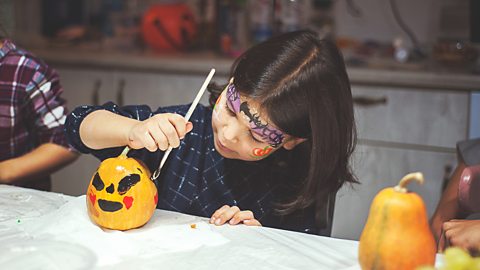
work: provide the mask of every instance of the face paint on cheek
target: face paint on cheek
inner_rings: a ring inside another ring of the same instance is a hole
[[[266,147],[262,149],[263,148],[254,148],[252,151],[252,157],[255,158],[260,158],[264,157],[268,155],[272,152],[273,148],[270,146],[266,146]]]

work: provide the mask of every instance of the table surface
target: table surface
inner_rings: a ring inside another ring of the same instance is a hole
[[[51,192],[44,192],[4,185],[0,185],[0,254],[0,265],[6,269],[170,269],[308,269],[360,269],[357,260],[357,251],[358,245],[356,241],[337,239],[263,227],[231,226],[215,226],[208,223],[208,219],[164,210],[156,210],[151,220],[141,228],[123,232],[119,231],[104,230],[95,225],[89,220],[86,209],[85,196],[73,197]]]

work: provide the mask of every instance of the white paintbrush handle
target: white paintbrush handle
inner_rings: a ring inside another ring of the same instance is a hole
[[[210,72],[204,82],[197,94],[194,100],[188,110],[185,116],[186,121],[190,121],[189,120],[192,114],[204,93],[213,76],[216,70],[212,68]],[[161,168],[162,168],[166,161],[173,148],[170,146],[165,152],[159,165],[158,169],[153,173],[152,178],[154,180],[159,176]]]
[[[196,107],[204,93],[213,76],[215,72],[215,69],[212,68],[210,72],[204,82],[196,96],[190,107],[185,116],[186,121],[188,121],[193,113]]]

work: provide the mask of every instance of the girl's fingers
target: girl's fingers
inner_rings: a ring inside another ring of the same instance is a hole
[[[156,141],[154,139],[149,132],[145,132],[141,139],[145,148],[151,152],[155,152],[158,148]]]
[[[210,223],[214,223],[216,219],[220,217],[221,214],[224,214],[222,213],[231,207],[229,205],[225,205],[223,206],[217,210],[215,211],[210,220]]]
[[[465,250],[468,250],[469,246],[468,243],[468,239],[467,241],[463,239],[462,238],[457,236],[453,236],[449,241],[452,246],[456,246],[461,248]]]
[[[227,209],[215,219],[215,225],[222,225],[229,220],[236,214],[241,211],[240,210],[237,206],[232,206]]]
[[[247,219],[249,220],[244,220],[243,223],[248,226],[262,226],[260,222],[258,220],[254,219]]]
[[[234,225],[235,225],[245,220],[254,219],[254,217],[253,212],[252,212],[248,210],[246,211],[241,211],[237,213],[230,219],[229,224]]]
[[[456,220],[449,220],[451,221],[444,222],[442,226],[442,229],[445,231],[450,230],[458,226],[459,222]]]
[[[452,240],[458,237],[458,236],[461,232],[461,228],[454,228],[446,230],[445,231],[445,237],[449,244],[450,243],[454,243],[452,242],[456,240]]]
[[[150,134],[153,139],[160,150],[164,151],[169,147],[167,139],[162,131],[158,125],[154,124],[149,127],[148,128]]]
[[[160,121],[158,124],[165,137],[167,138],[168,144],[170,146],[175,148],[179,146],[180,140],[176,130],[175,131],[175,127],[168,121]]]
[[[187,133],[193,130],[193,123],[191,122],[187,122],[186,127],[187,131],[185,132]]]
[[[180,139],[184,137],[186,133],[190,132],[193,128],[193,124],[190,122],[186,122],[184,118],[179,115],[166,113],[168,114],[158,114],[148,119],[141,122],[133,127],[130,131],[128,136],[129,142],[129,146],[135,149],[145,148],[152,152],[159,150],[166,151],[170,146],[175,148],[180,146]]]
[[[185,121],[185,118],[179,115],[175,114],[170,114],[172,115],[168,115],[168,120],[174,127],[176,131],[179,138],[183,138],[190,130],[188,130],[188,122],[191,126],[191,122],[190,122]]]
[[[235,225],[241,222],[248,226],[262,226],[260,222],[254,218],[253,212],[248,210],[244,211],[240,211],[240,209],[236,206],[231,206],[225,205],[215,211],[210,220],[210,223],[217,225],[223,225],[227,220],[230,225]]]

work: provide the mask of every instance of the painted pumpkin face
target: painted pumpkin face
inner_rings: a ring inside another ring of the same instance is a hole
[[[101,163],[91,180],[87,192],[87,204],[88,214],[91,220],[98,225],[105,228],[119,230],[126,230],[143,226],[152,216],[157,204],[158,196],[156,186],[150,178],[151,173],[147,167],[135,159],[120,154],[120,157],[106,159]]]

